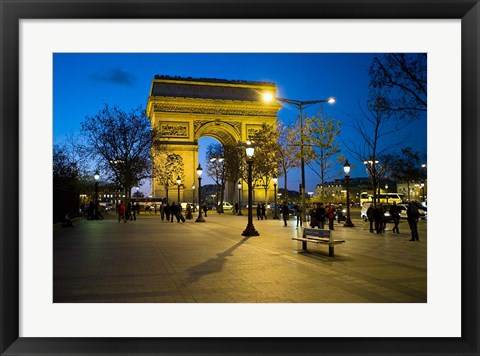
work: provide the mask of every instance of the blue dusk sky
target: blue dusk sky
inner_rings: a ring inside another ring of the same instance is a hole
[[[353,128],[354,121],[352,117],[361,117],[360,107],[365,107],[369,91],[369,79],[368,70],[376,54],[362,53],[329,54],[311,53],[191,53],[133,53],[129,54],[91,53],[55,53],[53,59],[53,131],[54,143],[61,143],[69,134],[80,134],[80,124],[86,116],[93,116],[106,104],[119,106],[127,111],[140,105],[146,106],[152,81],[156,74],[188,77],[273,82],[277,87],[277,97],[299,100],[321,100],[335,97],[337,101],[333,105],[323,104],[323,112],[342,122],[341,141],[349,145],[361,142],[360,136]],[[411,146],[422,153],[426,153],[427,141],[427,115],[389,138],[385,145],[397,140],[404,142],[403,146]],[[351,177],[366,177],[366,171],[363,163],[355,160],[342,144],[342,152],[352,165]],[[277,117],[284,122],[290,123],[298,119],[298,109],[284,103]],[[318,176],[306,167],[306,189],[313,192],[319,181]],[[206,167],[205,158],[206,147],[217,140],[205,137],[200,139],[199,161]],[[300,181],[300,169],[290,171],[288,178],[289,189],[297,191]],[[321,106],[316,104],[304,110],[306,115],[315,115]],[[343,167],[338,164],[330,178],[338,178]],[[141,191],[149,195],[149,185],[145,184]],[[279,187],[283,187],[283,179],[279,177]],[[205,179],[204,184],[212,183]]]

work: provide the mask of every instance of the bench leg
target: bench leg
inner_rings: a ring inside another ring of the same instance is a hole
[[[307,242],[306,241],[302,241],[302,248],[305,252],[307,249]]]
[[[329,257],[333,257],[334,255],[334,247],[333,245],[329,245]]]

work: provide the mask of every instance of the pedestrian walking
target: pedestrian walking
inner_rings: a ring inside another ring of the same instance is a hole
[[[379,205],[375,207],[374,213],[375,229],[375,230],[378,236],[379,235],[383,233],[383,226],[384,212],[383,207],[380,203]]]
[[[302,226],[302,208],[300,204],[299,203],[296,207],[295,211],[296,221],[296,227],[300,226],[298,225]]]
[[[165,204],[162,200],[162,202],[160,206],[160,216],[162,221],[164,221],[165,215]]]
[[[120,204],[118,206],[118,221],[119,223],[122,219],[125,224],[127,222],[125,218],[125,213],[126,209],[124,204],[123,201],[120,201]]]
[[[262,219],[263,221],[263,217],[261,212],[261,208],[260,204],[257,204],[256,212],[257,214],[257,220],[258,220]]]
[[[261,207],[261,217],[263,221],[263,217],[266,221],[267,219],[266,210],[266,206],[264,202]]]
[[[322,202],[317,205],[316,214],[316,218],[318,225],[319,229],[324,229],[326,213],[326,210]]]
[[[412,238],[411,237],[410,241],[419,241],[418,231],[417,226],[419,218],[419,212],[415,205],[411,202],[410,201],[407,210],[407,220],[409,224],[410,229]]]
[[[238,214],[239,210],[239,205],[237,201],[234,206],[235,210],[235,214]]]
[[[206,204],[205,203],[202,205],[202,209],[204,213],[204,216],[207,217],[207,213],[208,209]]]
[[[366,213],[369,223],[370,229],[370,233],[372,233],[374,232],[373,227],[375,216],[375,209],[372,204],[373,203],[368,203],[370,204],[369,208],[368,208]]]
[[[310,226],[311,228],[315,228],[318,224],[318,222],[316,212],[318,208],[316,203],[313,203],[312,207],[310,210],[308,215],[310,216]]]
[[[287,226],[287,222],[289,218],[289,209],[286,203],[287,202],[283,202],[281,209],[282,218],[283,218],[285,228]]]
[[[394,225],[392,232],[395,233],[399,234],[399,230],[400,214],[400,209],[396,204],[396,202],[393,202],[393,204],[390,208],[389,212],[393,219]]]
[[[167,201],[164,208],[165,212],[166,221],[168,222],[170,221],[171,211],[171,207],[168,203],[168,201]]]
[[[178,216],[177,215],[177,206],[173,201],[170,207],[170,222],[173,222],[174,217]]]
[[[329,229],[334,231],[335,210],[336,212],[335,206],[332,204],[330,204],[326,210],[329,221]]]
[[[189,220],[193,219],[192,208],[190,204],[187,204],[186,209],[185,218]]]

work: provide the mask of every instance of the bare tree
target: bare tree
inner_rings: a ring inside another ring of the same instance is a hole
[[[151,128],[150,121],[146,116],[144,108],[138,107],[126,112],[116,106],[111,107],[106,104],[96,115],[86,117],[82,123],[82,130],[86,137],[89,156],[96,158],[100,170],[106,174],[108,179],[121,185],[124,189],[126,195],[129,199],[131,188],[143,180],[151,177],[152,165],[152,147],[160,149],[157,145],[159,138],[158,130]]]
[[[219,144],[212,144],[207,147],[206,158],[208,162],[206,172],[209,177],[213,179],[216,185],[217,205],[216,209],[218,213],[223,213],[223,207],[224,195],[226,180],[226,166],[225,151],[223,145],[218,143]]]
[[[381,110],[389,111],[391,115],[396,115],[401,118],[408,118],[412,119],[416,118],[427,111],[427,53],[389,53],[381,56],[375,57],[370,67],[369,72],[371,77],[370,86],[372,93],[372,101],[369,103],[374,106],[378,105],[377,97],[383,97]]]
[[[377,190],[380,177],[389,168],[381,166],[387,162],[380,163],[380,158],[385,156],[391,149],[398,146],[402,143],[403,139],[398,136],[398,132],[409,125],[410,121],[400,121],[390,115],[388,110],[383,109],[383,98],[377,98],[378,105],[365,109],[360,109],[360,113],[359,117],[353,117],[354,121],[354,128],[360,136],[359,142],[344,143],[348,151],[358,160],[365,163],[366,169],[371,181],[373,192],[374,204],[376,201]]]

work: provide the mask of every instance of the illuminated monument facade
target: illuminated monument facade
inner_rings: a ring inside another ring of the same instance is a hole
[[[168,195],[169,199],[176,201],[178,192],[177,177],[181,178],[180,201],[198,201],[194,198],[196,191],[191,187],[198,184],[196,169],[198,165],[198,140],[202,137],[211,137],[217,139],[222,145],[243,143],[261,128],[262,123],[275,125],[280,104],[266,104],[263,100],[263,93],[276,94],[276,86],[272,83],[263,82],[235,81],[203,78],[199,79],[156,75],[152,82],[147,108],[147,115],[151,121],[151,126],[159,129],[162,137],[162,144],[167,147],[167,154],[154,157],[155,171],[159,172],[152,181],[152,192],[155,197],[164,197]],[[227,182],[226,200],[234,201],[233,190],[236,182]],[[246,184],[241,191],[245,193],[241,201],[246,202]],[[268,194],[269,201],[273,201],[273,187]]]

